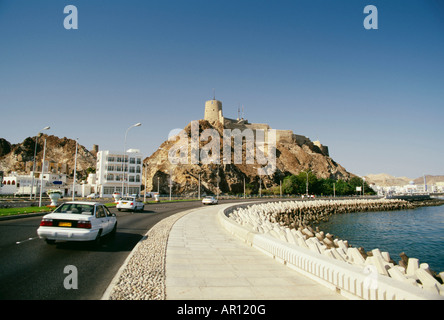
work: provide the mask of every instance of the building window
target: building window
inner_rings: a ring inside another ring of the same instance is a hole
[[[108,162],[114,162],[115,160],[116,159],[112,156],[110,156],[107,158]]]
[[[136,175],[136,182],[140,182],[140,176],[138,175]]]
[[[141,168],[142,167],[138,166],[136,168],[136,173],[141,173]]]
[[[129,194],[139,194],[139,190],[140,191],[138,187],[130,187],[128,188]]]
[[[137,164],[141,164],[141,158],[137,158]]]
[[[103,193],[106,194],[113,194],[114,192],[114,187],[104,187],[103,189]]]
[[[130,158],[130,164],[135,164],[135,158]]]
[[[131,173],[135,173],[135,167],[131,166],[129,169],[130,174]]]
[[[106,177],[107,180],[109,181],[113,181],[114,179],[114,175],[112,174],[108,174]]]
[[[129,176],[129,180],[127,181],[131,182],[134,182],[135,180],[134,176],[130,175],[132,176]]]

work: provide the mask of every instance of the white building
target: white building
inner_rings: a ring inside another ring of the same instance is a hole
[[[97,152],[96,180],[96,184],[95,188],[100,197],[111,197],[113,193],[118,192],[123,194],[140,194],[142,182],[142,155],[138,149],[129,149],[126,153],[124,162],[124,152],[120,152],[105,150]],[[122,185],[123,187],[123,193],[122,192]]]
[[[29,195],[31,192],[32,177],[33,173],[32,171],[29,175],[21,175],[13,172],[8,176],[3,177],[2,186],[0,190],[0,194],[8,194],[25,195]],[[59,187],[62,191],[65,191],[67,180],[66,174],[61,174],[44,172],[43,175],[43,194],[49,189],[59,189]],[[41,181],[40,177],[41,173],[38,173],[34,179],[33,194],[40,194],[40,185]],[[57,184],[53,183],[56,182]]]

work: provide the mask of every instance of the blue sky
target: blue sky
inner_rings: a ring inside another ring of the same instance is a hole
[[[246,118],[251,122],[268,123],[273,129],[288,129],[329,146],[332,158],[351,172],[360,175],[383,172],[397,176],[419,177],[423,174],[444,174],[444,2],[437,0],[365,0],[330,1],[313,0],[293,1],[169,0],[83,0],[0,0],[0,137],[17,144],[49,124],[48,134],[76,139],[90,150],[95,143],[102,149],[122,150],[126,128],[137,122],[142,122],[142,126],[129,131],[127,146],[138,148],[148,157],[166,139],[170,130],[185,127],[190,121],[203,118],[205,100],[212,98],[214,87],[217,99],[223,101],[224,116],[236,118],[238,105],[244,105]],[[365,30],[363,8],[369,3],[378,7],[379,30]],[[63,26],[65,5],[74,5],[78,8],[79,30],[66,30]]]

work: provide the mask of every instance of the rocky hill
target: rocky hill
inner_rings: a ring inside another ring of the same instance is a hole
[[[413,180],[412,179],[407,177],[397,177],[389,175],[389,174],[382,173],[380,174],[370,174],[365,177],[368,184],[374,184],[380,186],[403,186],[409,184],[409,182]]]
[[[0,138],[0,171],[4,171],[5,175],[13,171],[20,174],[29,173],[29,169],[32,168],[32,164],[35,146],[35,137],[27,137],[22,143],[16,144],[12,144],[4,139]],[[61,138],[51,135],[42,134],[38,140],[37,149],[36,163],[40,163],[43,157],[44,141],[46,138],[46,149],[45,160],[60,164],[66,164],[68,168],[68,174],[73,174],[74,160],[76,145],[76,141],[65,137]],[[91,167],[95,168],[96,164],[96,157],[83,146],[78,144],[77,168],[77,172],[86,174],[86,169]]]
[[[172,194],[178,194],[197,195],[199,176],[201,181],[201,194],[217,194],[217,184],[219,175],[219,188],[221,193],[242,194],[244,189],[244,180],[251,193],[258,194],[260,178],[257,174],[257,165],[247,165],[244,160],[242,164],[225,164],[222,160],[220,165],[212,164],[186,164],[172,165],[168,159],[168,150],[176,143],[172,141],[165,141],[156,152],[143,161],[147,168],[147,190],[158,191],[158,182],[160,193],[169,194],[169,178],[171,173],[172,181]],[[318,178],[335,178],[347,180],[354,176],[328,156],[322,153],[320,149],[311,143],[300,145],[296,143],[282,141],[276,143],[276,171],[271,175],[262,177],[262,191],[270,190],[279,186],[281,180],[287,175],[300,173],[302,171],[311,170]],[[205,120],[199,120],[199,128],[200,132],[206,129],[216,129],[223,138],[223,127],[219,124],[212,124]],[[190,139],[191,135],[191,123],[184,129]],[[208,143],[200,141],[199,147],[201,148]],[[222,137],[220,143],[221,149],[219,154],[223,155],[222,144]],[[243,147],[243,153],[245,158],[246,147],[244,142]]]
[[[444,175],[435,175],[437,176],[430,175],[426,175],[426,181],[428,185],[436,184],[438,182],[444,183]],[[415,184],[424,184],[424,177],[419,177],[413,180]]]
[[[365,177],[368,184],[375,184],[379,186],[404,186],[412,182],[416,185],[424,185],[424,177],[413,178],[405,177],[396,177],[388,174],[382,173],[380,174],[370,174]],[[429,185],[435,184],[438,182],[444,182],[444,175],[431,176],[433,175],[426,175],[426,180]]]

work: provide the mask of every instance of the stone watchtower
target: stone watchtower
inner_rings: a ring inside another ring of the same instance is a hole
[[[224,118],[222,112],[222,102],[214,99],[205,102],[205,110],[204,119],[210,122],[211,123],[216,123],[218,122],[224,125]]]

